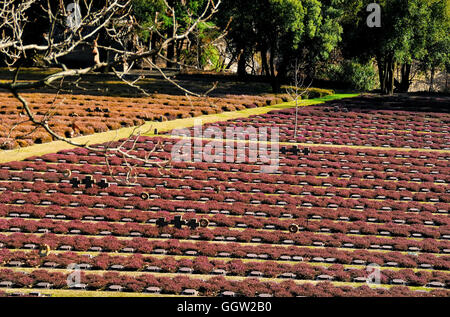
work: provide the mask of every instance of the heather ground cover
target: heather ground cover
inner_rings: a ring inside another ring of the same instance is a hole
[[[81,136],[70,139],[80,144],[95,144],[116,141],[122,138],[127,138],[132,134],[138,132],[142,135],[146,135],[150,136],[154,134],[155,128],[160,134],[175,129],[192,127],[198,119],[204,124],[214,122],[239,118],[244,118],[253,115],[264,114],[273,110],[276,110],[293,107],[294,101],[273,105],[247,109],[234,111],[224,112],[218,114],[204,115],[197,117],[192,117],[181,119],[177,119],[169,121],[157,122],[151,121],[144,124],[138,128],[134,127],[127,127],[100,133],[96,133],[92,135]],[[10,150],[0,151],[0,162],[7,162],[15,160],[21,160],[34,155],[41,155],[55,152],[61,150],[72,148],[74,146],[62,141],[55,141],[50,143],[36,144],[27,147]],[[335,94],[301,101],[300,106],[307,106],[335,100],[358,96],[358,94],[347,94]]]
[[[174,162],[172,168],[163,170],[128,160],[134,167],[137,186],[120,183],[127,175],[127,164],[120,158],[109,161],[110,169],[98,154],[84,149],[68,149],[53,154],[31,157],[23,161],[2,163],[0,170],[0,290],[7,293],[18,292],[27,294],[34,291],[59,296],[82,294],[86,296],[100,296],[112,293],[130,295],[287,296],[449,296],[450,275],[449,170],[450,151],[446,150],[448,114],[438,107],[426,114],[403,107],[369,109],[364,103],[377,102],[369,97],[337,101],[301,109],[303,130],[298,134],[300,138],[309,131],[330,126],[345,138],[347,126],[323,121],[329,114],[344,123],[354,114],[353,123],[368,131],[373,126],[393,133],[390,149],[370,140],[363,148],[353,144],[328,143],[327,139],[310,137],[303,143],[287,138],[281,146],[279,169],[273,173],[260,173],[261,164],[249,161],[239,163],[213,162]],[[278,126],[289,135],[294,112],[285,109],[233,121],[229,124]],[[179,140],[168,135],[140,137],[134,153],[142,157],[159,142],[164,146],[152,154],[152,159],[163,161],[171,156],[172,149]],[[81,266],[81,285],[69,287],[66,280],[73,271],[66,267],[75,263]],[[425,135],[406,147],[402,143],[413,137],[399,133],[408,129]],[[379,284],[369,283],[373,267],[380,270]],[[47,256],[39,256],[39,247],[47,244],[51,251]],[[308,154],[291,153],[295,145],[301,150],[308,147]],[[364,133],[352,130],[349,134],[362,140]],[[251,144],[247,139],[245,153],[250,154]],[[226,158],[227,151],[216,151],[216,155]],[[431,143],[424,136],[436,133]],[[239,142],[227,143],[236,149]],[[225,128],[224,123],[210,125]],[[211,140],[202,140],[203,144],[211,144]],[[226,140],[216,140],[217,145]]]
[[[230,79],[222,78],[180,78],[177,83],[199,94],[208,91],[217,81],[217,88],[210,92],[209,97],[186,96],[181,90],[157,76],[149,76],[138,83],[150,93],[146,96],[140,91],[128,86],[119,80],[106,75],[85,76],[74,88],[62,90],[56,97],[53,91],[42,89],[23,94],[24,98],[30,102],[31,108],[36,115],[36,119],[49,118],[49,126],[58,134],[68,138],[86,135],[140,125],[149,122],[164,122],[172,120],[260,107],[282,103],[289,100],[287,94],[271,94],[269,85],[262,83],[250,83],[243,85]],[[37,129],[31,122],[27,122],[20,103],[10,93],[0,92],[0,145],[2,149],[11,149],[50,142],[54,139],[41,128]],[[333,92],[318,89],[313,91],[311,97],[324,96]],[[40,72],[29,70],[24,78],[30,80],[38,77]]]
[[[251,126],[257,128],[265,127],[270,130],[271,125],[280,129],[280,142],[315,144],[340,145],[393,148],[450,150],[450,135],[449,131],[450,117],[450,102],[448,98],[441,98],[432,102],[433,106],[430,106],[430,102],[425,98],[414,99],[411,106],[405,105],[400,101],[387,102],[380,105],[382,98],[374,98],[360,97],[344,102],[336,101],[312,107],[302,108],[299,112],[299,132],[296,138],[294,134],[294,127],[291,120],[295,113],[295,109],[284,109],[259,116],[255,116],[231,121],[218,122],[206,125],[205,130],[210,126],[224,130],[228,127],[244,127]],[[413,107],[422,111],[409,111]],[[193,130],[190,136],[194,136]]]

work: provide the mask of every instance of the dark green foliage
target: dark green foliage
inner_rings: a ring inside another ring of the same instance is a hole
[[[374,67],[371,62],[364,64],[358,63],[357,61],[351,60],[346,60],[339,64],[334,64],[330,65],[326,71],[326,76],[329,80],[342,83],[345,87],[352,90],[361,91],[369,91],[375,88],[376,82],[376,73]]]
[[[392,93],[394,89],[394,72],[396,64],[401,66],[401,81],[398,85],[399,91],[407,91],[411,80],[411,63],[420,62],[425,70],[434,67],[443,66],[449,59],[449,36],[450,32],[448,11],[449,7],[448,1],[444,0],[390,0],[378,1],[382,9],[381,28],[369,28],[365,22],[369,14],[366,10],[367,5],[374,1],[368,0],[345,0],[346,10],[343,21],[344,30],[342,50],[346,58],[354,57],[367,61],[374,57],[376,58],[379,70],[379,76],[382,93]]]

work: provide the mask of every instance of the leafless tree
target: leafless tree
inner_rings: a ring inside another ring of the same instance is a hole
[[[138,157],[135,153],[135,146],[125,147],[128,141],[137,140],[135,132],[121,145],[113,147],[94,147],[86,143],[79,143],[54,131],[49,124],[50,114],[38,117],[22,93],[27,90],[47,88],[52,89],[57,93],[61,90],[63,85],[76,85],[82,76],[106,68],[111,70],[123,82],[145,94],[146,90],[138,85],[139,78],[131,81],[126,76],[133,65],[140,61],[144,61],[160,72],[162,76],[187,94],[199,97],[204,95],[194,93],[183,87],[171,79],[153,61],[155,57],[163,57],[162,51],[172,42],[188,38],[200,24],[209,20],[218,10],[221,0],[208,0],[202,12],[197,16],[190,15],[190,23],[181,30],[177,22],[176,11],[166,0],[162,0],[173,19],[173,28],[170,35],[160,31],[158,27],[161,23],[156,15],[154,25],[146,30],[162,39],[153,48],[141,42],[136,34],[143,29],[133,17],[131,0],[106,0],[99,6],[99,1],[87,0],[74,1],[84,9],[80,16],[76,16],[72,1],[32,0],[19,1],[13,0],[3,0],[0,4],[0,28],[2,35],[0,42],[0,61],[6,64],[15,74],[10,81],[0,83],[0,88],[8,91],[21,103],[26,120],[16,123],[19,124],[29,120],[37,128],[41,127],[56,140],[65,142],[73,146],[86,148],[92,151],[103,153],[106,159],[114,155],[130,160],[136,160],[146,163],[153,163],[160,167],[170,162],[151,161],[148,157]],[[21,69],[21,61],[37,53],[47,68],[58,68],[57,72],[44,76],[37,80],[18,80]],[[83,46],[92,46],[93,64],[82,68],[70,68],[60,60]],[[25,38],[26,28],[33,18],[31,8],[39,7],[46,19],[47,28],[41,37],[31,42]],[[114,57],[107,60],[100,60],[99,48]],[[110,45],[102,45],[97,41],[101,33],[105,43],[115,43]],[[132,35],[132,47],[125,40]]]
[[[297,59],[295,59],[293,67],[293,72],[292,76],[293,78],[291,86],[287,87],[286,90],[292,100],[295,101],[295,126],[294,137],[297,138],[298,130],[298,109],[299,101],[303,96],[308,94],[308,90],[312,83],[312,80],[305,88],[305,84],[306,76],[304,70],[304,64],[299,64]]]

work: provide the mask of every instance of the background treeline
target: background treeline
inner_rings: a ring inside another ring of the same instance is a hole
[[[435,74],[445,72],[445,79],[450,68],[450,4],[448,0],[376,0],[381,6],[381,27],[369,28],[366,21],[370,13],[366,9],[371,0],[222,0],[219,12],[207,22],[200,23],[187,38],[174,41],[164,48],[160,57],[153,57],[153,61],[169,68],[196,69],[221,72],[226,71],[236,72],[242,78],[253,75],[262,77],[271,83],[274,91],[280,91],[281,85],[291,82],[294,61],[301,66],[301,72],[309,79],[315,78],[315,85],[325,82],[334,87],[365,91],[380,88],[382,93],[407,92],[415,79],[425,74],[431,91],[434,86]],[[131,14],[139,26],[134,35],[151,48],[162,42],[164,37],[172,34],[175,24],[179,31],[189,27],[193,20],[203,12],[208,0],[166,0],[169,5],[174,7],[175,19],[172,11],[168,10],[164,0],[131,0]],[[27,34],[31,39],[42,38],[42,30],[46,30],[45,21],[36,4],[36,14],[29,22]],[[131,36],[128,43],[132,44],[135,39]]]
[[[366,21],[370,13],[366,8],[374,0],[224,0],[218,13],[210,23],[202,25],[193,35],[190,42],[181,41],[166,49],[167,58],[186,61],[189,65],[221,71],[237,65],[237,73],[243,77],[248,73],[263,75],[270,79],[274,90],[279,90],[281,83],[286,82],[296,58],[302,66],[302,70],[310,77],[327,79],[356,90],[370,90],[378,83],[383,93],[392,93],[395,89],[400,92],[408,92],[415,73],[428,71],[432,90],[434,76],[438,70],[448,71],[450,67],[450,25],[449,21],[450,3],[446,0],[388,0],[377,1],[381,6],[381,28],[368,28]],[[134,0],[135,13],[139,21],[151,25],[155,19],[155,14],[159,11],[159,18],[165,21],[164,27],[166,32],[170,32],[172,24],[170,16],[160,11],[163,0]],[[188,11],[195,13],[203,6],[203,0],[176,1],[179,22],[182,26]],[[146,33],[146,37],[157,40]]]

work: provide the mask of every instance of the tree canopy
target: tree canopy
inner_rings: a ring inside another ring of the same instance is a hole
[[[346,55],[366,60],[373,57],[377,59],[381,89],[383,93],[392,93],[394,89],[394,68],[397,63],[402,65],[401,82],[397,84],[400,91],[407,91],[410,84],[411,62],[416,61],[422,63],[424,70],[445,65],[449,59],[449,3],[445,0],[387,0],[379,1],[381,8],[381,27],[369,28],[366,24],[366,6],[373,1],[367,0],[351,1],[345,0],[351,10],[347,10],[343,19],[344,27],[344,33],[343,50]]]
[[[256,63],[258,71],[253,73],[265,76],[272,84],[273,90],[278,91],[282,83],[288,79],[295,60],[305,67],[304,72],[312,78],[327,64],[341,62],[337,57],[363,65],[376,60],[381,91],[388,94],[394,91],[407,92],[413,79],[412,67],[431,74],[431,87],[435,71],[450,68],[450,2],[446,0],[377,0],[381,10],[381,23],[379,27],[370,27],[367,22],[369,4],[373,4],[373,0],[230,0],[222,1],[211,19],[205,19],[195,24],[195,28],[190,30],[196,18],[211,10],[210,0],[131,0],[131,5],[127,2],[126,10],[137,27],[132,29],[147,49],[162,48],[157,54],[150,54],[155,65],[156,59],[163,60],[168,67],[177,66],[203,68],[208,65],[217,70],[224,70],[236,63],[238,76],[245,77],[250,67]],[[49,28],[47,19],[42,13],[38,1],[29,1],[31,5],[23,39],[23,43],[45,43],[46,32]],[[20,61],[24,66],[35,63],[34,55],[39,55],[38,51],[30,50]],[[49,5],[53,11],[63,13],[64,1],[50,0]],[[174,34],[182,34],[189,29],[188,35],[163,43]],[[100,32],[99,44],[109,36],[105,27]],[[100,8],[102,4],[94,1],[92,6]],[[400,69],[400,76],[395,77],[395,69]],[[81,2],[83,12],[89,10]],[[6,31],[4,37],[13,36]],[[132,41],[123,40],[126,46]],[[62,24],[56,27],[64,28]],[[0,61],[4,64],[9,61]]]
[[[216,20],[218,24],[223,26],[228,19],[232,18],[228,35],[230,51],[239,62],[238,71],[240,75],[245,74],[246,63],[253,54],[259,53],[264,74],[271,78],[274,89],[278,89],[280,80],[284,79],[294,59],[300,56],[307,62],[309,70],[313,71],[315,62],[328,58],[328,54],[335,48],[339,41],[342,29],[338,21],[342,13],[339,7],[340,1],[296,0],[252,0],[243,2],[235,0],[230,0],[225,3]]]

